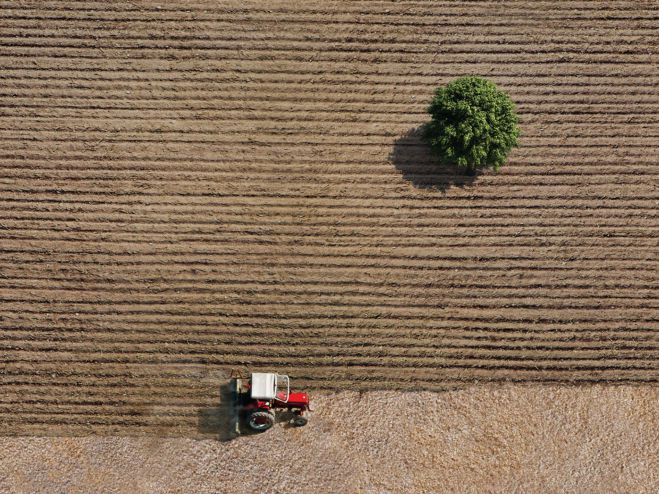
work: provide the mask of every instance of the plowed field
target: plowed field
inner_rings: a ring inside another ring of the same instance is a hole
[[[565,2],[267,2],[105,2],[2,2],[0,10],[0,358],[0,419],[5,434],[120,433],[190,434],[203,432],[227,370],[236,367],[288,371],[296,385],[316,388],[439,390],[479,381],[656,382],[659,378],[657,225],[659,126],[659,6],[654,2]],[[467,74],[486,75],[517,102],[524,136],[501,173],[466,178],[434,167],[417,133],[434,87]]]

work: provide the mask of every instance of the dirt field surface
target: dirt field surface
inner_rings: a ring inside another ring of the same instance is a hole
[[[571,492],[586,494],[655,494],[659,489],[659,388],[655,386],[595,386],[519,385],[481,386],[446,393],[350,392],[318,396],[317,411],[305,430],[276,427],[264,435],[239,438],[229,443],[205,440],[144,438],[1,438],[0,491],[15,493],[151,493],[314,493],[499,493],[560,494]]]
[[[219,388],[231,367],[289,372],[295,385],[308,388],[446,390],[477,382],[528,381],[656,383],[659,376],[657,317],[657,158],[659,147],[659,5],[655,2],[331,2],[238,2],[2,2],[0,12],[0,400],[3,434],[198,435],[207,410],[217,406]],[[417,134],[434,87],[468,73],[494,80],[517,103],[524,135],[503,172],[466,178],[435,169]]]

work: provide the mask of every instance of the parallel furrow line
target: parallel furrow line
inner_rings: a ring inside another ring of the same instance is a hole
[[[261,39],[232,41],[226,40],[222,43],[185,43],[180,46],[175,46],[170,42],[164,49],[161,42],[130,44],[125,42],[126,38],[122,38],[118,43],[103,43],[100,38],[89,37],[90,43],[72,42],[66,38],[58,42],[36,42],[23,35],[9,40],[0,36],[0,48],[20,52],[24,49],[37,48],[46,50],[47,56],[51,56],[50,50],[78,53],[88,50],[98,50],[118,52],[135,52],[140,51],[151,55],[139,56],[140,60],[160,59],[169,54],[179,52],[187,54],[194,50],[195,57],[199,59],[199,53],[213,52],[211,54],[233,53],[237,50],[247,55],[242,60],[251,60],[257,58],[255,53],[274,54],[290,54],[289,60],[299,60],[305,52],[307,58],[313,54],[315,60],[335,61],[344,55],[373,55],[373,61],[393,63],[403,60],[407,55],[417,55],[416,61],[424,55],[434,59],[441,55],[519,55],[544,55],[559,52],[562,57],[571,56],[593,57],[608,56],[602,59],[607,63],[620,63],[609,58],[615,56],[652,56],[648,49],[657,46],[638,43],[617,45],[615,49],[602,49],[597,46],[587,45],[581,47],[566,43],[559,47],[551,46],[554,42],[548,41],[546,46],[540,46],[536,43],[507,43],[503,45],[494,45],[490,42],[478,43],[471,42],[451,44],[446,43],[426,48],[418,48],[419,43],[414,44],[417,48],[388,47],[384,45],[351,46],[347,44],[340,46],[330,42],[306,42],[282,44],[276,41],[268,41],[268,48],[257,48],[250,41],[265,41]],[[320,49],[326,58],[317,56]],[[98,58],[77,55],[74,57]],[[159,57],[154,54],[164,55]]]
[[[308,336],[296,334],[294,347],[300,347],[304,352],[314,350],[311,355],[330,346],[336,350],[336,355],[345,356],[363,356],[382,355],[384,345],[388,356],[418,356],[463,355],[462,350],[472,350],[476,356],[481,352],[509,352],[515,359],[519,351],[526,358],[529,352],[552,352],[559,351],[582,352],[597,352],[603,354],[613,354],[617,359],[622,354],[618,352],[656,352],[659,364],[659,340],[637,341],[633,339],[622,340],[614,339],[591,342],[581,339],[560,341],[536,340],[508,341],[497,344],[489,344],[479,340],[472,342],[469,338],[441,339],[434,342],[401,344],[402,337],[385,340],[370,340],[367,335],[361,337],[352,336],[340,339],[317,334]],[[134,334],[132,338],[120,337],[113,333],[91,332],[101,345],[107,341],[117,345],[147,345],[160,346],[168,352],[175,348],[211,347],[217,345],[219,350],[224,351],[224,346],[234,346],[238,352],[266,342],[270,345],[286,345],[290,338],[268,339],[264,341],[264,335],[250,340],[240,339],[233,335],[210,335],[204,338],[198,334],[178,335],[180,338],[167,338],[162,334],[155,340],[149,338],[150,334],[140,335]],[[83,333],[75,336],[52,333],[36,335],[19,335],[12,332],[3,335],[3,341],[25,348],[22,344],[42,343],[85,344],[91,339]]]
[[[431,20],[426,16],[417,16],[416,23],[398,19],[393,15],[383,15],[379,13],[362,14],[358,19],[346,14],[341,18],[333,18],[329,15],[338,15],[334,11],[327,13],[309,14],[292,11],[295,15],[291,17],[281,16],[273,12],[266,14],[252,10],[241,12],[234,18],[227,16],[214,16],[205,12],[184,18],[185,10],[176,11],[177,15],[168,17],[161,14],[151,17],[130,16],[113,16],[91,15],[85,16],[63,15],[61,11],[49,15],[42,11],[34,11],[30,15],[22,12],[10,16],[8,10],[3,10],[2,22],[29,21],[45,22],[64,21],[68,23],[75,22],[77,26],[107,22],[127,22],[134,26],[159,24],[163,29],[170,23],[179,27],[186,24],[207,27],[234,26],[238,23],[244,25],[257,24],[262,27],[269,25],[277,26],[280,30],[284,24],[299,25],[328,26],[409,27],[417,28],[436,27],[438,22],[447,27],[480,28],[502,27],[507,28],[526,26],[537,27],[544,27],[556,25],[557,29],[563,28],[567,31],[577,31],[581,28],[589,27],[593,30],[599,26],[604,29],[610,29],[623,21],[635,23],[639,32],[645,33],[652,30],[654,21],[659,19],[657,15],[639,15],[637,11],[631,16],[613,17],[610,12],[601,17],[597,17],[595,24],[592,18],[573,14],[553,15],[543,12],[536,18],[529,17],[529,11],[521,11],[517,14],[506,13],[506,21],[490,20],[484,22],[482,15],[463,13],[459,15],[434,15]],[[567,22],[570,28],[564,28]]]
[[[52,193],[54,197],[50,198],[42,196],[32,197],[19,193],[12,194],[7,191],[6,195],[0,198],[0,203],[20,204],[19,208],[26,206],[35,211],[42,207],[53,212],[52,204],[67,208],[78,206],[81,210],[91,206],[100,206],[110,208],[124,206],[138,206],[148,209],[166,210],[169,206],[173,210],[185,211],[191,208],[201,208],[206,211],[210,208],[220,207],[224,209],[232,207],[261,210],[274,209],[295,212],[302,208],[312,208],[317,211],[351,210],[362,210],[366,216],[373,217],[380,216],[372,210],[384,210],[387,218],[392,218],[392,211],[400,211],[407,216],[413,211],[421,211],[432,210],[433,218],[456,217],[463,217],[465,212],[474,212],[476,217],[483,218],[493,216],[521,214],[527,216],[526,210],[534,210],[537,217],[549,212],[552,216],[564,211],[568,217],[599,217],[598,213],[603,211],[607,215],[624,214],[628,212],[641,211],[652,217],[659,213],[652,203],[648,207],[630,203],[622,207],[599,203],[593,204],[588,201],[582,201],[577,204],[570,204],[569,198],[556,203],[535,200],[527,203],[516,204],[512,201],[505,205],[475,203],[466,205],[457,205],[443,200],[442,209],[437,212],[436,205],[410,204],[400,200],[395,204],[387,204],[387,200],[376,201],[380,204],[366,204],[334,203],[318,198],[314,201],[294,202],[283,196],[284,202],[268,201],[264,198],[255,203],[245,196],[246,202],[237,198],[227,201],[212,200],[195,203],[186,199],[179,202],[151,200],[144,196],[131,201],[114,198],[110,194],[102,199],[80,199],[77,194],[73,198],[56,191]],[[444,212],[452,212],[444,217]],[[47,206],[36,206],[44,203]]]
[[[69,350],[61,358],[49,359],[46,357],[58,351],[23,350],[15,353],[22,356],[2,358],[7,363],[27,363],[37,360],[63,364],[76,362],[125,364],[134,363],[146,364],[183,363],[214,363],[228,366],[233,365],[246,365],[293,366],[300,369],[311,368],[317,370],[322,367],[345,368],[357,367],[369,369],[386,369],[395,374],[401,369],[420,371],[425,369],[434,371],[441,375],[440,369],[463,370],[477,369],[495,371],[499,370],[548,372],[555,371],[646,371],[659,372],[656,359],[643,360],[633,357],[628,360],[605,357],[601,358],[575,359],[571,361],[566,361],[560,357],[554,359],[530,360],[496,359],[473,358],[471,363],[466,363],[470,358],[444,359],[444,363],[417,359],[391,358],[387,359],[377,358],[373,359],[318,357],[305,362],[298,359],[274,356],[198,354],[196,358],[194,353],[159,354],[151,354],[143,352],[123,352],[119,354],[99,353],[86,350]],[[73,355],[82,355],[87,357],[73,358]],[[98,358],[91,357],[98,353]]]
[[[31,314],[53,316],[69,316],[78,318],[80,314],[97,317],[113,316],[112,318],[138,315],[146,319],[153,316],[170,318],[213,317],[232,317],[237,318],[260,317],[268,320],[270,324],[275,324],[279,321],[302,318],[305,314],[312,319],[324,319],[332,321],[339,321],[344,320],[354,322],[364,315],[359,314],[330,313],[326,311],[312,312],[306,309],[303,313],[294,313],[284,314],[273,312],[252,310],[248,312],[231,311],[226,313],[219,311],[212,312],[166,311],[107,311],[103,312],[86,311],[78,309],[54,311],[51,306],[50,310],[43,311],[21,308],[14,311],[2,311],[10,315],[26,315]],[[565,315],[572,323],[610,323],[617,322],[626,325],[646,323],[656,324],[659,320],[656,316],[651,315],[637,316],[632,317],[616,309],[611,314],[605,309],[597,307],[589,309],[579,308],[579,310],[591,313],[593,317],[586,318],[572,314]],[[537,324],[541,322],[557,323],[564,321],[557,316],[551,319],[543,318],[537,308],[531,312],[531,317],[525,318],[519,315],[503,315],[499,312],[492,312],[487,317],[473,316],[467,320],[493,323],[526,321],[531,324]],[[391,314],[380,311],[371,316],[377,321],[391,319],[399,322],[408,320],[434,322],[437,318],[434,314],[423,317],[417,314]],[[453,320],[452,314],[448,312],[441,315],[444,320]],[[472,307],[478,309],[491,307]],[[465,319],[457,316],[459,321]]]
[[[348,287],[369,287],[369,293],[376,293],[385,287],[395,287],[399,289],[409,287],[428,289],[433,286],[441,286],[443,291],[449,288],[458,288],[462,289],[484,287],[483,283],[457,281],[443,277],[441,285],[434,281],[381,280],[371,281],[357,278],[345,279],[328,279],[322,276],[309,276],[305,279],[296,279],[292,281],[281,280],[273,277],[262,279],[247,279],[243,269],[230,270],[221,278],[208,277],[201,274],[196,276],[184,277],[179,273],[176,278],[169,278],[163,273],[156,277],[139,273],[139,280],[132,280],[123,273],[109,273],[101,275],[75,276],[74,274],[53,273],[47,276],[40,276],[33,274],[22,276],[12,274],[6,268],[2,288],[28,288],[30,284],[52,286],[54,281],[57,290],[83,290],[79,284],[84,283],[84,290],[123,291],[134,293],[136,289],[148,293],[164,293],[170,290],[215,290],[219,287],[230,286],[232,290],[237,287],[250,286],[252,290],[267,290],[272,286],[282,289],[287,286],[312,286],[331,287],[335,290]],[[516,273],[512,273],[501,281],[490,275],[485,275],[487,288],[527,290],[540,289],[553,290],[566,288],[575,289],[594,289],[591,280],[590,272],[584,275],[585,279],[579,281],[545,282],[540,278],[515,279],[514,284],[510,280]],[[653,289],[658,287],[659,281],[648,284],[639,283],[638,279],[621,281],[617,272],[609,278],[616,281],[606,283],[605,289]],[[609,277],[592,277],[595,281]],[[161,285],[144,286],[155,282]],[[243,276],[236,275],[243,272]]]

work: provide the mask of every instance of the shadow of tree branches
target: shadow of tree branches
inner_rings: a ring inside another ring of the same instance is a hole
[[[430,147],[422,138],[425,126],[420,126],[410,130],[404,135],[396,140],[389,156],[390,160],[402,174],[403,178],[413,184],[415,188],[435,190],[445,193],[451,187],[463,187],[471,185],[478,177],[478,172],[470,175],[457,166],[441,163],[439,159],[432,151]]]

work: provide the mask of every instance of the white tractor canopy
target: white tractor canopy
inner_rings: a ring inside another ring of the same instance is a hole
[[[288,400],[289,392],[289,381],[288,376],[280,375],[273,373],[251,373],[251,399],[268,400],[276,399],[285,402]]]
[[[251,399],[274,399],[276,395],[276,374],[272,373],[252,373],[251,378]]]

